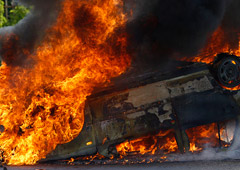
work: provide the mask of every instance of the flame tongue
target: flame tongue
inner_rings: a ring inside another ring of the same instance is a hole
[[[122,3],[115,0],[105,0],[101,1],[95,0],[83,0],[79,1],[65,0],[63,3],[63,10],[59,15],[56,23],[52,28],[48,30],[47,35],[41,46],[39,46],[34,55],[29,55],[29,59],[35,62],[34,66],[30,68],[9,67],[4,63],[0,69],[0,123],[5,127],[5,131],[0,135],[0,144],[1,148],[4,152],[4,157],[7,163],[11,165],[32,164],[43,158],[59,144],[69,142],[79,134],[84,124],[84,104],[86,97],[90,95],[94,87],[102,85],[112,77],[118,76],[124,72],[130,63],[130,59],[125,50],[126,44],[126,36],[120,28],[124,28],[125,17],[121,7]]]
[[[206,45],[200,52],[197,56],[191,57],[186,57],[182,60],[184,60],[192,62],[201,62],[209,64],[209,63],[213,62],[216,56],[221,53],[228,53],[240,56],[240,45],[236,46],[236,45],[231,44],[227,38],[227,32],[224,32],[224,31],[220,26],[211,36]],[[237,36],[236,39],[240,39]],[[238,41],[240,42],[239,40]]]

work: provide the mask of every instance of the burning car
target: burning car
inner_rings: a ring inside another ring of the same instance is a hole
[[[125,155],[136,153],[136,154],[155,153],[161,149],[163,154],[177,152],[183,153],[190,151],[201,151],[207,144],[213,147],[224,148],[230,146],[234,139],[234,135],[239,132],[235,129],[238,125],[240,110],[240,93],[231,89],[239,85],[239,58],[235,56],[223,53],[217,56],[214,62],[210,65],[199,63],[189,63],[183,62],[171,72],[150,71],[142,75],[132,77],[128,75],[125,80],[123,76],[115,80],[117,85],[99,90],[89,97],[85,106],[85,122],[84,127],[79,136],[69,143],[58,146],[45,160],[55,160],[94,154],[98,153],[107,157],[120,154]]]
[[[199,152],[207,146],[215,148],[234,148],[231,144],[238,134],[239,106],[239,59],[235,56],[240,56],[238,24],[237,18],[239,1],[210,1],[206,0],[196,1],[155,1],[143,0],[139,1],[117,0],[83,0],[79,1],[67,0],[46,2],[41,0],[32,1],[26,0],[22,2],[31,8],[31,13],[15,26],[2,28],[0,32],[0,54],[2,62],[0,69],[0,142],[2,157],[7,165],[33,165],[39,161],[56,160],[98,153],[106,157],[145,154],[155,154],[160,155],[164,158],[167,153]],[[149,66],[141,69],[141,64]],[[166,64],[165,60],[173,60]],[[175,60],[176,55],[181,59]]]

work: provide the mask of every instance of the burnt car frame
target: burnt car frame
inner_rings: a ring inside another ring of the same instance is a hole
[[[85,108],[85,122],[84,127],[79,136],[72,141],[62,145],[58,145],[56,149],[51,153],[47,157],[44,161],[64,159],[85,155],[89,155],[99,153],[107,157],[118,154],[115,147],[116,145],[121,143],[128,139],[134,139],[149,134],[154,134],[162,130],[173,129],[178,146],[179,151],[182,152],[189,150],[189,141],[186,130],[193,127],[209,124],[214,122],[218,123],[230,120],[236,120],[236,127],[240,118],[240,92],[228,90],[223,87],[221,76],[226,73],[217,74],[222,68],[229,73],[224,85],[231,87],[238,85],[239,83],[237,79],[239,75],[232,75],[234,70],[239,67],[239,62],[237,57],[226,54],[220,54],[211,65],[199,63],[191,63],[180,67],[176,67],[174,71],[164,73],[160,71],[154,71],[139,77],[134,76],[134,79],[128,80],[111,87],[99,90],[93,95],[88,98]],[[230,57],[230,65],[222,65],[221,61],[226,64],[225,57]],[[237,129],[235,135],[239,134]],[[222,76],[226,79],[226,75]]]

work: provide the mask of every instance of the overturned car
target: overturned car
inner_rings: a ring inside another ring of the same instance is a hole
[[[144,72],[144,74],[122,77],[115,81],[115,85],[95,91],[95,94],[89,97],[85,107],[85,124],[83,129],[79,136],[72,141],[66,144],[60,145],[51,153],[47,157],[44,161],[64,159],[86,155],[90,155],[98,153],[107,157],[120,154],[119,144],[149,135],[154,135],[165,132],[170,130],[176,143],[177,149],[173,150],[181,153],[193,150],[195,148],[199,152],[199,147],[195,146],[194,142],[199,141],[198,137],[199,127],[210,125],[214,127],[211,131],[215,130],[212,137],[216,138],[216,143],[211,146],[220,148],[231,146],[235,136],[239,133],[237,129],[240,118],[240,94],[236,89],[240,82],[240,62],[237,56],[226,54],[219,54],[211,65],[200,63],[194,63],[178,62],[176,67],[172,70],[164,72],[160,69],[152,71]],[[203,134],[201,137],[205,139]],[[159,145],[164,144],[160,142]]]

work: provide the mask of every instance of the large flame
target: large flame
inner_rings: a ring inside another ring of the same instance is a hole
[[[69,142],[79,134],[84,124],[84,104],[87,96],[91,94],[95,86],[100,86],[109,81],[111,77],[116,77],[123,73],[130,64],[130,59],[125,50],[126,44],[126,36],[123,30],[126,19],[122,8],[123,4],[117,0],[81,0],[76,1],[70,0],[64,0],[62,9],[54,26],[49,29],[45,38],[34,54],[29,55],[28,60],[35,63],[28,67],[11,67],[3,63],[0,69],[0,124],[4,126],[5,130],[0,136],[0,146],[7,164],[11,165],[34,164],[39,160],[43,158],[59,144]]]

